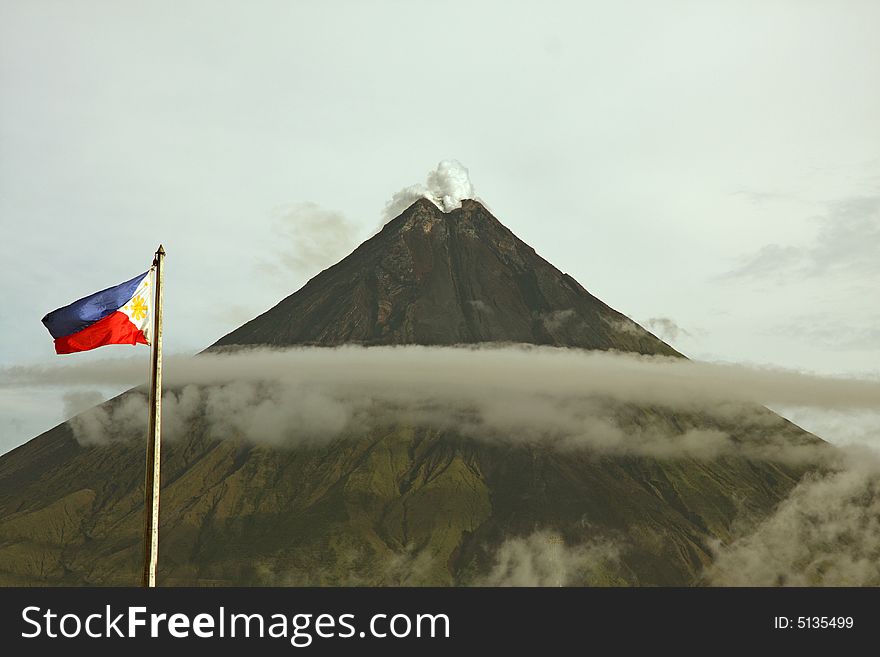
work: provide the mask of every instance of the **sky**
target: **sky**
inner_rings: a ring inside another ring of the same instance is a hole
[[[0,227],[6,267],[0,281],[0,366],[47,365],[142,353],[147,380],[148,349],[113,346],[74,356],[57,356],[40,320],[46,312],[145,271],[159,242],[166,248],[165,350],[193,354],[289,294],[376,231],[395,192],[424,180],[441,160],[456,159],[468,169],[475,192],[508,228],[601,299],[652,330],[692,358],[867,378],[880,377],[880,38],[880,3],[854,0],[603,2],[326,2],[88,1],[3,0],[0,9]],[[62,385],[0,389],[0,454],[79,411],[82,400]],[[831,440],[853,430],[851,417],[791,408],[788,415]],[[877,413],[859,418],[859,432],[879,426]],[[106,397],[122,390],[108,386],[98,391]]]

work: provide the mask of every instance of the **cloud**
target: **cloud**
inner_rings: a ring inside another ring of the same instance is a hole
[[[880,260],[877,256],[880,251],[880,194],[847,198],[826,204],[826,213],[817,219],[818,229],[815,239],[805,246],[770,244],[763,247],[754,254],[743,259],[740,265],[727,273],[725,277],[744,277],[757,278],[770,275],[779,277],[844,275],[873,276],[880,274]]]
[[[273,229],[276,240],[275,244],[277,251],[273,259],[263,264],[271,270],[285,269],[297,274],[314,274],[332,265],[349,253],[357,243],[357,227],[341,213],[323,208],[314,203],[308,202],[285,207],[275,213]]]
[[[421,198],[426,198],[430,200],[439,208],[445,212],[461,207],[461,200],[476,198],[476,192],[470,180],[468,169],[456,160],[442,160],[436,168],[428,173],[425,183],[412,185],[396,192],[386,204],[383,219],[383,224],[396,217],[416,201]]]
[[[847,321],[836,315],[820,314],[814,313],[797,317],[789,321],[772,326],[764,332],[769,335],[795,336],[828,349],[840,351],[880,350],[880,314],[867,314],[861,313],[859,317]]]
[[[841,410],[821,409],[789,406],[787,407],[776,407],[772,409],[801,427],[808,427],[810,431],[820,436],[833,436],[834,444],[842,446],[863,445],[880,451],[880,410]]]
[[[540,393],[558,397],[602,396],[626,402],[651,403],[679,408],[694,407],[707,403],[732,402],[789,405],[839,409],[874,409],[880,405],[880,379],[822,376],[779,368],[701,362],[678,358],[643,356],[638,354],[520,345],[502,347],[430,347],[416,346],[382,347],[294,348],[282,350],[263,348],[216,351],[194,357],[168,355],[164,361],[165,383],[171,387],[271,381],[305,385],[317,390],[326,385],[342,391],[363,389],[404,394],[458,396],[466,400],[473,390],[492,391],[500,395]],[[33,386],[65,386],[136,385],[145,382],[142,358],[119,358],[60,365],[0,367],[0,387]]]
[[[648,333],[642,326],[627,317],[623,317],[620,319],[612,319],[603,317],[603,321],[614,330],[623,333],[633,335],[639,337],[645,337]]]
[[[778,507],[773,514],[726,546],[715,545],[715,560],[705,573],[706,582],[715,585],[752,586],[880,586],[880,463],[875,455],[861,453],[843,468],[824,474],[810,473]]]
[[[102,444],[113,441],[144,436],[147,431],[147,402],[145,394],[132,392],[102,405],[81,413],[70,419],[70,425],[77,440],[84,445]]]
[[[147,432],[148,398],[144,390],[132,390],[103,404],[80,410],[69,421],[75,437],[82,445],[94,445],[143,436]],[[193,420],[204,415],[205,399],[203,389],[189,384],[181,389],[163,391],[162,416],[163,439],[175,441],[183,437],[192,429]],[[70,408],[65,406],[65,415],[70,417]]]
[[[535,532],[529,536],[506,539],[499,547],[494,556],[494,563],[488,575],[477,583],[484,586],[565,586],[576,585],[585,586],[615,583],[614,573],[620,569],[620,549],[617,544],[609,540],[597,540],[569,546],[562,537],[554,532],[545,530]]]
[[[677,341],[679,337],[684,336],[690,337],[692,335],[681,327],[673,320],[667,317],[654,317],[646,320],[645,323],[657,336],[666,341],[672,342]]]
[[[576,312],[572,309],[565,309],[543,314],[541,317],[542,322],[547,330],[551,331],[555,331],[559,329],[564,325],[576,319]]]
[[[689,456],[702,459],[746,450],[755,457],[794,460],[825,458],[825,452],[811,444],[791,445],[792,426],[759,405],[769,403],[853,412],[880,409],[880,381],[823,377],[787,371],[626,354],[524,346],[477,348],[412,347],[253,349],[170,358],[165,363],[164,425],[170,440],[197,421],[210,438],[235,437],[287,447],[361,434],[402,422],[435,426],[473,439],[499,441],[543,441],[563,449],[586,448],[613,453],[633,453],[664,457]],[[143,376],[142,363],[131,359],[115,359],[52,368],[16,367],[0,370],[0,386],[71,384],[85,385],[134,383]],[[147,397],[136,391],[75,417],[74,432],[85,443],[101,442],[143,432]]]
[[[484,314],[493,314],[494,312],[491,306],[485,302],[479,299],[473,300],[467,300],[466,303],[471,306],[475,310]]]
[[[237,382],[203,388],[205,413],[209,424],[209,435],[216,438],[235,436],[245,437],[256,442],[280,445],[298,444],[337,437],[350,425],[358,402],[339,398],[324,390],[310,390],[308,386],[245,382]]]
[[[748,277],[759,278],[765,275],[789,273],[803,265],[808,251],[803,248],[776,244],[770,244],[762,247],[754,255],[744,258],[741,265],[727,273],[724,277]]]

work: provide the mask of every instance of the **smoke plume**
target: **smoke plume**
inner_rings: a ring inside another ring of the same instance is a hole
[[[468,169],[456,160],[442,160],[436,168],[428,173],[425,183],[412,185],[396,192],[386,205],[384,215],[383,224],[396,217],[418,199],[423,198],[429,199],[439,208],[445,212],[461,207],[461,200],[475,198],[475,191],[469,177]]]

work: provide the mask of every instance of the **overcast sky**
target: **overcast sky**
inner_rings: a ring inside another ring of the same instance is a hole
[[[503,223],[592,292],[695,358],[776,365],[822,373],[880,376],[880,3],[869,0],[570,2],[209,2],[185,1],[117,2],[4,0],[0,6],[0,193],[4,273],[0,278],[0,366],[59,361],[40,319],[49,310],[145,271],[160,240],[167,247],[165,347],[172,352],[195,352],[277,302],[374,232],[393,193],[424,178],[442,159],[455,158],[468,167],[475,190]],[[64,419],[63,389],[0,390],[0,453]],[[110,347],[63,358],[84,360],[143,351],[146,378],[147,348]]]

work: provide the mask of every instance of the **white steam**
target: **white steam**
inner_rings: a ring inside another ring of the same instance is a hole
[[[425,183],[412,185],[399,191],[387,202],[384,213],[383,224],[396,217],[416,201],[421,198],[427,198],[443,211],[448,212],[461,207],[462,200],[475,198],[475,191],[469,177],[468,169],[456,160],[443,160],[438,164],[437,168],[428,173]]]

